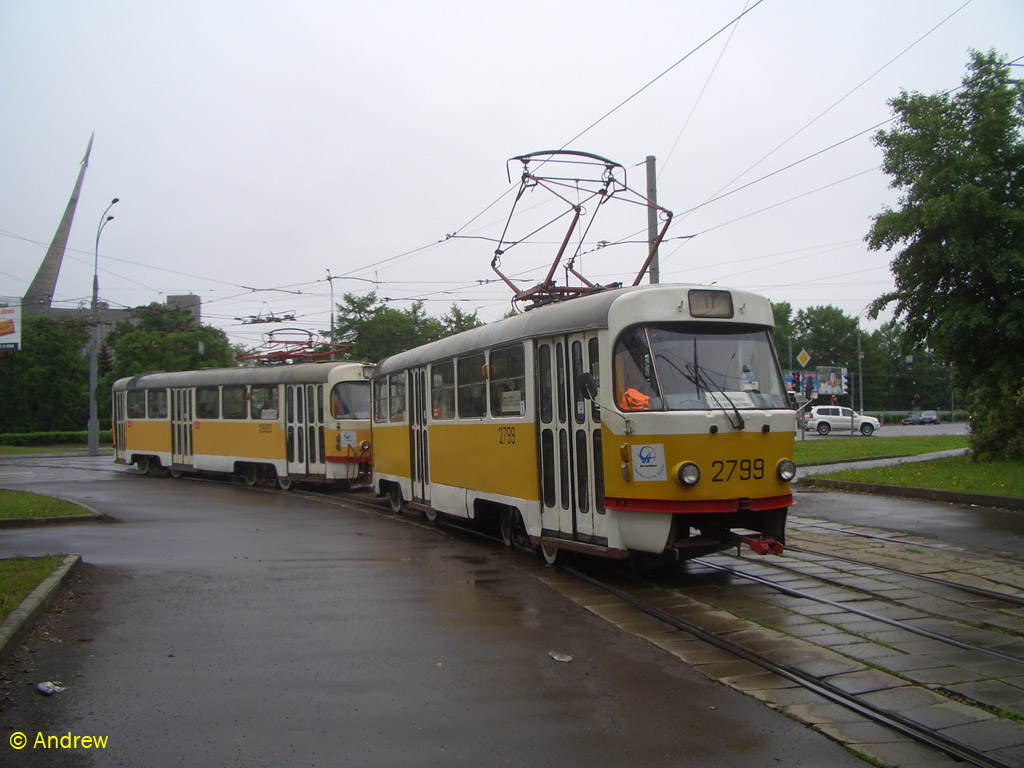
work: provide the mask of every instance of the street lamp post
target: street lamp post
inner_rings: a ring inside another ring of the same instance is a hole
[[[96,392],[97,388],[99,340],[98,305],[98,247],[101,234],[106,224],[115,218],[111,215],[107,216],[111,207],[118,202],[119,198],[114,198],[102,214],[97,230],[94,254],[94,275],[92,291],[89,393],[88,450],[88,455],[94,456],[99,454],[99,432],[98,425]]]

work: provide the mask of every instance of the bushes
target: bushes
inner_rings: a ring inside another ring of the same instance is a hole
[[[1024,460],[1024,378],[1015,384],[988,383],[979,391],[971,416],[972,430],[970,445],[974,458],[984,460]]]
[[[0,445],[15,446],[43,446],[69,444],[88,444],[87,431],[60,431],[58,432],[43,432],[0,434]],[[99,442],[101,446],[110,445],[112,441],[111,430],[100,430],[99,435]]]

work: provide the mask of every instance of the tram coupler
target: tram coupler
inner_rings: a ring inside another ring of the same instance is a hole
[[[761,555],[771,554],[776,555],[781,555],[784,549],[783,544],[775,539],[744,535],[730,531],[727,535],[727,539],[737,545],[737,554],[744,543],[756,554]]]

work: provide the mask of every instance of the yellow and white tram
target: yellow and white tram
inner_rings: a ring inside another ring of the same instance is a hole
[[[473,519],[497,519],[506,544],[535,547],[552,563],[564,549],[611,557],[687,558],[747,541],[758,552],[781,552],[795,469],[792,459],[796,415],[788,401],[772,340],[773,314],[767,299],[750,293],[698,286],[654,285],[609,290],[546,306],[392,356],[381,362],[373,374],[372,415],[375,491],[390,497],[393,508],[412,507],[432,519],[440,514]]]
[[[353,362],[320,362],[285,365],[146,374],[120,379],[113,386],[113,432],[116,464],[134,464],[143,472],[165,468],[175,477],[192,470],[239,474],[247,483],[274,482],[286,490],[295,480],[347,485],[368,484],[372,467],[369,420],[369,381],[372,365]]]

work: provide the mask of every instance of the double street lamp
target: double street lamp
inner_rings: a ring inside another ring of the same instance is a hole
[[[102,215],[97,229],[94,254],[94,275],[92,291],[89,396],[88,447],[88,455],[94,456],[99,454],[99,435],[96,394],[98,371],[99,335],[98,308],[98,248],[101,234],[107,223],[114,219],[114,215],[108,215],[112,206],[118,202],[119,198],[114,198],[104,211]]]

